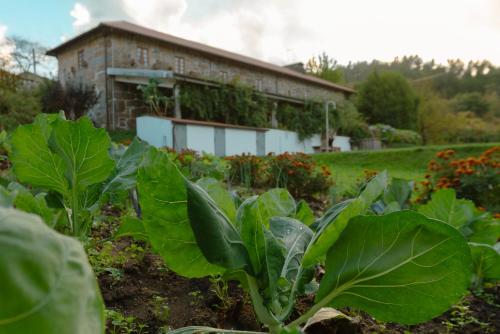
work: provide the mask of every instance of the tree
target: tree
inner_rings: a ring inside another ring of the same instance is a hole
[[[449,101],[440,97],[429,89],[424,89],[420,94],[420,99],[418,115],[418,129],[424,144],[438,144],[448,142],[459,130],[459,124],[457,124],[456,118],[451,109]]]
[[[453,100],[453,104],[454,110],[458,112],[463,111],[468,111],[472,112],[478,116],[483,116],[489,111],[490,107],[488,101],[484,98],[482,94],[477,92],[470,93],[464,93],[456,95]]]
[[[67,119],[76,120],[83,116],[97,104],[99,100],[99,94],[96,93],[93,85],[88,85],[81,83],[70,82],[64,87],[58,82],[52,82],[43,88],[42,99],[43,111],[47,113],[52,113],[63,110]]]
[[[409,129],[416,129],[417,117],[418,98],[404,77],[400,74],[392,72],[384,72],[380,73],[373,71],[366,81],[359,87],[357,99],[357,108],[367,119],[371,123],[381,123],[390,125],[396,128]]]
[[[338,66],[337,61],[331,58],[325,53],[312,58],[307,62],[306,67],[306,72],[313,75],[328,81],[335,83],[339,83],[344,81],[343,72]]]
[[[7,39],[14,47],[14,48],[11,54],[11,58],[13,65],[13,71],[18,72],[49,73],[55,70],[55,59],[46,55],[47,49],[46,47],[40,44],[18,36],[14,36]]]

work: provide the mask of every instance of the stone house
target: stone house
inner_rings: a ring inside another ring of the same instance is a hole
[[[138,84],[147,84],[150,78],[155,78],[160,86],[170,90],[175,99],[175,117],[182,118],[182,113],[179,97],[179,83],[186,82],[205,85],[218,85],[222,82],[230,82],[237,79],[244,84],[252,86],[277,103],[284,101],[301,104],[308,98],[318,98],[325,101],[340,101],[353,94],[354,90],[305,74],[300,63],[283,67],[199,43],[180,38],[123,21],[104,22],[48,51],[48,55],[58,57],[58,78],[63,86],[73,82],[92,83],[100,96],[99,102],[90,114],[95,123],[111,130],[120,129],[134,129],[136,116],[148,111],[137,88]],[[276,126],[275,111],[270,123]]]

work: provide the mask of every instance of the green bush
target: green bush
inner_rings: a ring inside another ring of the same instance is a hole
[[[414,129],[417,127],[417,117],[418,99],[415,93],[407,81],[401,74],[390,72],[377,73],[375,70],[359,88],[357,98],[357,107],[360,112],[365,115],[370,123],[385,123],[397,128]]]
[[[383,124],[377,124],[370,127],[371,133],[375,135],[375,137],[379,138],[382,142],[388,146],[397,146],[401,144],[406,145],[420,145],[422,142],[422,137],[416,131],[400,129],[393,128],[392,126]]]
[[[330,170],[325,166],[320,166],[308,155],[301,153],[290,153],[286,152],[279,155],[269,155],[265,157],[259,157],[251,155],[238,155],[225,158],[230,163],[229,176],[229,182],[233,184],[239,184],[247,187],[262,188],[267,189],[276,187],[285,188],[296,198],[311,199],[316,195],[326,193],[332,185]]]
[[[193,150],[187,149],[177,152],[171,149],[167,149],[170,159],[178,166],[185,176],[192,180],[196,180],[205,177],[210,177],[219,180],[225,179],[228,174],[229,164],[223,159],[211,154],[203,153],[199,153]]]
[[[436,154],[436,159],[431,160],[428,165],[428,172],[426,176],[426,180],[421,183],[423,187],[423,191],[418,201],[424,201],[428,200],[433,192],[442,189],[452,188],[456,190],[457,197],[472,200],[475,204],[492,212],[500,213],[500,175],[498,171],[500,164],[500,146],[493,146],[482,153],[478,156],[471,156],[461,159],[456,157],[455,151],[450,149],[441,151]]]
[[[41,103],[38,97],[31,91],[21,89],[15,90],[0,89],[0,130],[9,129],[13,129],[18,125],[31,123],[36,115],[41,112]]]

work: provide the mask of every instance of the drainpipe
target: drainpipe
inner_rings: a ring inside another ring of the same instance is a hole
[[[273,107],[271,113],[271,127],[274,128],[278,128],[277,113],[278,106],[278,102],[273,102]]]
[[[332,100],[330,101],[326,101],[325,104],[325,136],[326,152],[330,151],[329,150],[329,106],[331,105],[333,108],[333,110],[336,110],[336,102]]]
[[[174,110],[175,118],[177,118],[181,119],[182,117],[181,109],[180,96],[180,88],[178,83],[176,82],[174,85]]]
[[[105,32],[104,37],[104,67],[104,74],[105,88],[104,86],[105,92],[105,102],[106,122],[106,128],[109,132],[110,128],[110,125],[108,101],[108,76],[107,72],[108,66],[108,58],[107,60],[108,52],[108,47],[107,38],[108,36]]]

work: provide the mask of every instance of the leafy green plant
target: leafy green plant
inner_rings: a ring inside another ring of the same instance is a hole
[[[105,311],[108,324],[107,328],[111,334],[129,334],[133,333],[140,334],[145,334],[148,326],[144,324],[138,323],[136,318],[131,316],[126,316],[119,312],[111,309],[106,309]]]
[[[476,328],[480,328],[486,333],[492,333],[492,329],[489,327],[489,323],[482,322],[475,317],[470,310],[470,306],[465,303],[460,303],[452,307],[450,314],[450,319],[443,322],[448,332],[455,331],[459,331],[463,332],[465,326],[471,325]]]
[[[2,283],[0,290],[0,333],[29,333],[54,334],[63,332],[89,334],[104,333],[104,306],[94,274],[82,246],[78,241],[60,234],[46,226],[39,217],[13,209],[0,209],[0,279]]]
[[[143,213],[143,224],[151,244],[172,270],[185,277],[199,277],[221,275],[226,279],[238,280],[249,293],[258,319],[273,333],[296,329],[325,306],[341,307],[348,306],[368,312],[380,320],[412,324],[425,321],[444,312],[464,294],[469,283],[471,258],[468,247],[463,237],[455,228],[412,211],[398,211],[383,216],[363,215],[372,212],[370,208],[383,194],[388,182],[386,173],[381,173],[369,182],[358,197],[335,206],[328,211],[310,227],[298,220],[296,203],[286,190],[274,189],[262,195],[249,198],[237,208],[227,208],[229,194],[204,188],[204,184],[195,184],[186,180],[166,155],[153,149],[148,152],[138,173],[138,187]],[[316,293],[315,303],[309,311],[285,325],[294,307],[297,296],[311,291],[315,266],[321,262],[325,263],[325,274]],[[173,333],[194,333],[201,328],[192,327],[178,330]],[[222,330],[204,328],[211,332],[225,332]],[[237,210],[234,217],[229,213]]]
[[[265,157],[260,157],[246,154],[227,157],[225,159],[229,162],[230,166],[228,180],[230,184],[242,185],[246,187],[270,188],[277,187],[286,188],[291,194],[297,198],[303,198],[310,199],[319,194],[325,194],[332,184],[332,181],[330,177],[331,173],[328,167],[323,165],[319,165],[308,155],[301,153],[290,153],[287,152],[277,155],[270,154]]]
[[[167,298],[156,295],[153,298],[152,302],[153,308],[153,314],[160,320],[165,323],[167,323],[169,319],[170,315],[170,307],[169,307],[167,302]]]
[[[214,179],[222,180],[226,178],[229,172],[229,163],[224,159],[204,152],[200,153],[193,150],[187,149],[177,151],[167,148],[166,149],[171,160],[175,162],[181,170],[185,176],[192,180],[196,180],[200,178],[207,177],[216,178]]]
[[[35,117],[41,110],[41,103],[38,96],[29,90],[20,87],[13,90],[0,88],[0,126],[0,130],[14,129],[18,125],[32,122]],[[0,74],[0,87],[2,86],[2,82],[1,73]]]
[[[150,114],[161,115],[166,116],[169,108],[172,103],[172,97],[168,97],[162,93],[159,87],[159,82],[155,79],[150,79],[147,85],[140,85],[136,88],[141,91],[143,99],[148,106]]]
[[[5,196],[7,196],[10,200],[4,202],[3,207],[14,207],[28,213],[32,213],[40,216],[47,225],[54,228],[58,225],[64,225],[66,219],[62,209],[50,208],[47,202],[47,194],[43,192],[33,193],[21,185],[15,182],[11,182],[6,189],[1,186],[0,187]]]
[[[494,146],[482,152],[479,156],[470,156],[466,158],[457,158],[455,151],[450,149],[437,152],[436,159],[431,160],[428,164],[428,173],[426,176],[426,180],[422,182],[423,190],[419,201],[425,201],[429,199],[432,192],[441,189],[454,188],[458,197],[472,200],[477,205],[487,209],[492,212],[500,213],[500,173],[498,172],[500,165],[500,146]]]
[[[229,164],[230,168],[229,169],[228,181],[232,184],[239,184],[248,188],[251,187],[259,187],[267,182],[266,167],[264,159],[257,156],[247,154],[237,155],[224,158]]]
[[[330,177],[331,173],[327,166],[318,166],[311,156],[303,153],[290,153],[286,152],[279,155],[270,155],[266,157],[268,176],[268,187],[275,187],[286,188],[295,198],[313,198],[315,195],[327,192],[332,185],[332,181]]]
[[[228,282],[219,276],[209,278],[211,285],[211,291],[214,292],[217,297],[222,304],[218,307],[222,310],[226,311],[230,309],[234,302],[229,293],[229,287]]]
[[[468,241],[473,261],[474,271],[473,269],[472,284],[474,289],[480,289],[484,281],[500,281],[500,241],[500,221],[492,217],[491,213],[479,211],[471,200],[457,199],[454,189],[443,189],[434,193],[431,200],[425,205],[418,207],[419,212],[431,218],[438,219],[454,227],[461,232]]]
[[[386,145],[392,147],[404,145],[418,145],[422,143],[422,138],[419,133],[411,130],[399,129],[393,128],[392,126],[383,124],[377,124],[369,127],[369,128],[373,136],[378,138]]]
[[[97,201],[100,194],[99,187],[108,177],[114,168],[114,162],[109,155],[110,139],[104,129],[95,129],[89,118],[83,117],[74,122],[67,121],[57,114],[50,115],[42,114],[36,117],[34,124],[19,126],[12,135],[12,153],[10,157],[13,164],[13,170],[18,179],[22,182],[54,193],[67,211],[70,233],[81,238],[86,237],[91,221],[90,210]]]

